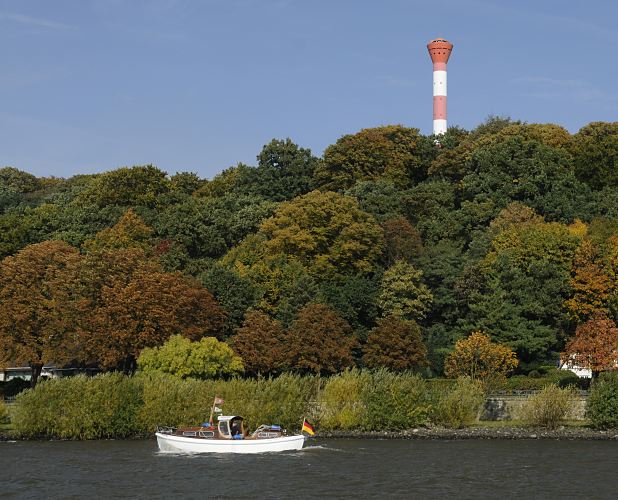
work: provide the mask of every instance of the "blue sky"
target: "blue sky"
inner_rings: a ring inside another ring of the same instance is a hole
[[[151,163],[170,173],[189,170],[208,178],[239,161],[255,165],[255,157],[270,138],[289,138],[319,155],[341,136],[368,127],[398,123],[432,132],[432,68],[425,44],[439,35],[453,41],[454,48],[449,65],[449,124],[473,128],[491,114],[509,116],[530,122],[555,122],[574,132],[591,121],[616,121],[618,114],[618,29],[618,2],[458,0],[425,1],[399,0],[0,0],[0,166],[13,166],[41,176],[99,172],[122,166]]]

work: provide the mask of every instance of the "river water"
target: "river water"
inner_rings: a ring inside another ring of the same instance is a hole
[[[314,439],[300,452],[257,455],[180,455],[159,453],[155,441],[37,442],[0,442],[0,498],[72,499],[119,498],[376,498],[519,498],[584,498],[593,499],[618,498],[618,441],[484,440],[438,441],[412,440],[356,440]]]

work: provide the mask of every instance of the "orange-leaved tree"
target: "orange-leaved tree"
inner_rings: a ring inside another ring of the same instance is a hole
[[[402,320],[393,316],[378,320],[377,326],[369,332],[364,352],[363,361],[365,365],[371,368],[385,367],[397,371],[417,369],[428,365],[426,347],[422,340],[420,328],[416,322]]]
[[[595,312],[589,320],[577,328],[574,337],[568,342],[562,355],[563,359],[575,365],[591,369],[594,378],[601,371],[618,370],[618,328],[615,322],[602,312]]]
[[[466,338],[457,341],[453,352],[446,358],[444,371],[447,377],[452,378],[466,376],[480,380],[488,380],[504,378],[517,367],[518,363],[515,353],[510,347],[492,342],[486,334],[476,331]]]
[[[0,364],[17,363],[30,366],[32,371],[31,386],[35,386],[44,364],[49,363],[63,364],[71,360],[76,353],[75,332],[75,323],[77,315],[75,291],[77,287],[78,270],[81,258],[77,249],[61,241],[47,241],[25,247],[15,255],[6,257],[0,264]]]
[[[352,349],[357,343],[349,324],[327,305],[316,303],[310,303],[299,311],[296,319],[292,324],[286,336],[287,340],[284,356],[286,366],[294,370],[321,374],[334,373],[352,365],[353,364]]]
[[[255,310],[250,310],[246,314],[242,325],[231,339],[231,343],[235,351],[242,359],[245,368],[245,372],[258,375],[263,375],[279,371],[283,367],[282,351],[285,340],[285,332],[281,323],[262,312]]]
[[[146,258],[142,250],[135,248],[89,255],[83,274],[84,282],[83,288],[85,297],[84,318],[81,324],[81,340],[89,361],[104,367],[122,366],[124,371],[135,370],[135,361],[142,349],[162,345],[171,335],[178,334],[191,340],[198,340],[205,336],[219,337],[225,320],[225,313],[208,290],[195,280],[180,274],[163,272],[157,263]]]
[[[608,267],[601,258],[600,249],[588,239],[584,239],[576,251],[573,263],[573,275],[570,281],[573,292],[573,296],[565,301],[565,306],[572,318],[579,322],[588,319],[596,312],[609,312],[608,303],[615,285],[608,271]]]

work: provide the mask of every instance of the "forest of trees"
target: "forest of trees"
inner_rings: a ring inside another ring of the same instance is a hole
[[[246,375],[268,375],[290,371],[329,374],[354,366],[422,370],[429,375],[443,375],[445,360],[457,341],[479,331],[515,351],[521,373],[556,362],[565,350],[596,372],[614,368],[618,348],[618,123],[591,123],[574,134],[554,124],[529,124],[493,117],[470,132],[454,126],[439,140],[402,126],[384,126],[341,137],[319,157],[289,140],[273,140],[258,153],[256,166],[238,164],[207,180],[186,171],[171,176],[150,164],[67,178],[39,178],[10,166],[0,171],[0,363],[29,364],[36,376],[45,363],[134,371],[142,349],[159,347],[176,334],[195,342],[207,336],[228,344],[242,360]]]

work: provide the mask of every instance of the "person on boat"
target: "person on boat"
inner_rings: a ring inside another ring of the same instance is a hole
[[[242,439],[243,435],[242,430],[242,421],[240,420],[234,419],[231,423],[230,428],[231,434],[233,439]],[[236,436],[240,436],[241,437],[236,437]]]

